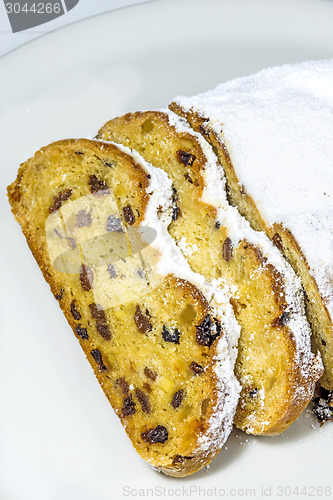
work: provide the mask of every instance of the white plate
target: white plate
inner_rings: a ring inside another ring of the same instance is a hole
[[[251,0],[157,1],[89,19],[43,37],[11,53],[0,61],[1,209],[1,251],[0,448],[0,500],[107,500],[137,496],[187,496],[193,499],[216,495],[221,496],[260,497],[270,493],[270,498],[316,496],[330,496],[333,492],[331,468],[333,443],[332,423],[319,428],[309,413],[305,415],[279,438],[256,438],[234,431],[226,446],[208,469],[183,480],[170,478],[152,471],[135,452],[100,388],[79,346],[42,277],[11,214],[4,195],[6,186],[15,178],[18,165],[42,146],[54,140],[72,136],[93,136],[106,119],[131,110],[166,107],[170,99],[177,94],[190,94],[208,89],[218,82],[272,65],[333,56],[333,3],[325,0]]]

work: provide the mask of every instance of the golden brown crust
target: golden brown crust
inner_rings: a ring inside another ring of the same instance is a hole
[[[312,338],[313,352],[319,351],[321,355],[325,369],[324,373],[319,382],[322,386],[328,390],[332,390],[333,386],[333,326],[325,303],[322,299],[316,281],[312,276],[306,259],[301,249],[290,230],[280,224],[274,224],[271,228],[267,227],[266,230],[272,240],[284,254],[297,273],[301,277],[305,292],[305,301],[308,319],[311,326],[313,334]]]

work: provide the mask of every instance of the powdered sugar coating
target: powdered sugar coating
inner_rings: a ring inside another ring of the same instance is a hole
[[[273,265],[283,279],[285,298],[288,305],[288,325],[294,337],[296,344],[296,361],[305,380],[312,377],[315,370],[319,375],[323,368],[319,355],[315,358],[311,351],[311,331],[305,316],[305,309],[300,279],[283,257],[281,253],[263,232],[253,230],[247,220],[239,214],[238,210],[229,204],[226,194],[224,173],[212,148],[201,135],[193,131],[189,126],[186,121],[169,111],[165,111],[168,115],[170,124],[175,127],[177,131],[194,135],[200,145],[206,158],[203,175],[205,184],[202,196],[202,201],[213,206],[217,212],[217,220],[227,228],[229,237],[235,246],[244,239],[258,248],[267,259],[267,263]],[[299,391],[304,393],[312,389],[300,386]],[[310,392],[307,397],[311,397]]]
[[[214,90],[189,98],[182,97],[175,100],[184,108],[196,111],[200,116],[208,117],[215,131],[224,140],[237,176],[253,199],[268,224],[281,223],[292,232],[301,248],[333,321],[333,174],[333,60],[323,60],[271,68],[243,78],[239,78],[217,86]]]
[[[240,386],[235,377],[233,370],[237,352],[236,348],[240,332],[240,328],[235,318],[230,302],[230,292],[225,283],[221,280],[213,284],[209,283],[201,274],[193,272],[179,248],[166,230],[172,219],[172,183],[166,172],[153,166],[142,158],[137,152],[119,144],[114,144],[121,150],[132,157],[150,176],[149,184],[147,191],[150,196],[144,219],[141,225],[150,227],[156,230],[158,237],[150,244],[160,252],[160,259],[157,265],[157,271],[162,275],[172,274],[176,277],[191,282],[203,293],[212,308],[213,313],[221,322],[225,330],[225,335],[221,335],[217,341],[217,355],[214,361],[214,370],[216,374],[217,403],[209,422],[209,430],[198,438],[198,453],[204,455],[221,449],[231,431],[240,391]]]

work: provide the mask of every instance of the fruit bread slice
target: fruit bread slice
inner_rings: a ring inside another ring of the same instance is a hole
[[[217,86],[214,90],[189,98],[179,97],[172,103],[171,108],[186,118],[196,130],[200,130],[214,148],[225,171],[231,201],[250,222],[255,229],[263,230],[281,250],[301,278],[305,293],[308,319],[312,326],[314,350],[320,349],[325,369],[320,382],[328,390],[333,390],[333,179],[332,172],[333,150],[333,93],[333,60],[309,62],[272,68],[247,77],[237,79]]]
[[[32,252],[88,359],[102,388],[122,423],[136,450],[152,467],[174,476],[183,476],[193,473],[208,463],[223,445],[231,429],[239,393],[239,385],[232,372],[239,329],[226,290],[206,283],[205,279],[191,270],[166,229],[175,209],[171,182],[165,173],[152,168],[137,156],[131,156],[114,145],[81,139],[60,141],[43,148],[21,166],[16,181],[7,189],[14,216],[20,224]]]
[[[100,139],[118,142],[136,150],[147,160],[167,172],[173,183],[174,199],[177,204],[168,230],[194,271],[204,275],[212,284],[225,279],[233,291],[232,304],[241,328],[236,374],[243,388],[235,420],[237,426],[249,433],[272,435],[282,432],[290,423],[296,419],[311,399],[316,381],[322,373],[322,362],[311,354],[310,341],[310,330],[305,317],[301,285],[293,270],[285,261],[279,251],[264,234],[252,230],[249,223],[227,202],[223,173],[211,148],[202,137],[191,130],[186,123],[171,112],[147,112],[128,114],[110,121],[97,133]]]

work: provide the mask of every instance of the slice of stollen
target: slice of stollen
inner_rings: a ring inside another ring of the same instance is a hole
[[[221,448],[231,430],[240,388],[233,372],[235,353],[233,347],[237,342],[239,331],[226,289],[206,283],[204,277],[192,271],[166,229],[172,217],[174,203],[171,183],[165,173],[153,169],[137,155],[133,157],[114,145],[81,139],[60,141],[42,149],[20,167],[16,181],[7,189],[14,216],[20,224],[32,252],[91,365],[102,388],[122,423],[137,452],[154,468],[174,476],[185,476],[198,470],[208,463]]]
[[[281,66],[262,71],[256,74],[218,85],[215,89],[197,96],[176,98],[171,106],[174,111],[187,118],[193,127],[201,132],[214,148],[225,171],[230,199],[250,222],[253,227],[264,231],[284,254],[300,277],[305,291],[307,314],[313,333],[313,348],[321,352],[325,370],[320,382],[328,390],[333,390],[333,177],[332,173],[333,151],[333,60],[328,60]]]
[[[252,230],[249,224],[227,201],[223,173],[211,148],[201,136],[192,131],[186,123],[171,112],[153,112],[148,111],[128,114],[110,121],[97,133],[99,138],[121,143],[140,152],[143,157],[167,173],[173,183],[174,199],[177,204],[168,230],[185,256],[193,271],[203,274],[211,283],[226,282],[233,292],[231,302],[242,330],[238,347],[239,351],[235,370],[242,387],[241,397],[236,416],[236,425],[249,433],[270,435],[282,432],[290,423],[296,419],[311,399],[316,382],[322,373],[321,359],[312,355],[310,347],[310,330],[305,317],[301,285],[299,280],[279,251],[264,234]]]

